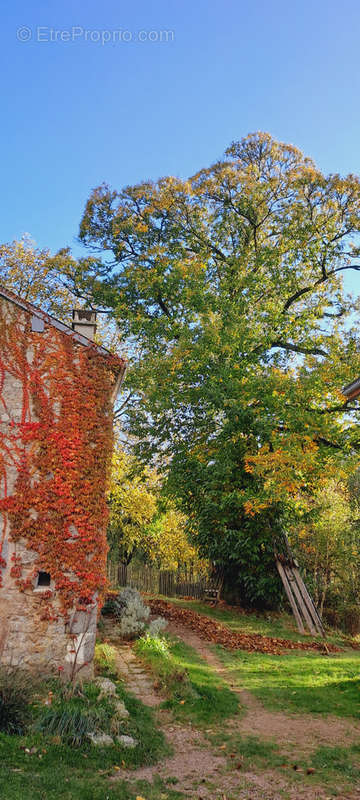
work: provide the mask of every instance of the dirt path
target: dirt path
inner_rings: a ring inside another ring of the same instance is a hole
[[[178,636],[186,643],[192,646],[204,658],[239,697],[241,703],[248,711],[242,719],[237,718],[229,722],[228,727],[234,727],[240,733],[247,735],[256,735],[275,738],[279,745],[296,744],[304,752],[313,750],[316,746],[323,745],[333,746],[341,744],[346,745],[360,740],[360,723],[333,716],[322,717],[313,715],[289,714],[266,710],[258,699],[248,691],[236,687],[231,681],[228,671],[207,644],[192,631],[178,624],[170,623],[167,630]]]
[[[202,732],[193,728],[191,724],[177,724],[167,710],[157,708],[163,699],[155,689],[152,680],[129,646],[112,637],[110,627],[105,634],[117,648],[117,668],[128,689],[147,705],[154,707],[159,723],[175,754],[162,762],[150,767],[143,767],[132,773],[120,770],[112,780],[124,779],[133,781],[146,780],[151,782],[156,775],[165,780],[171,778],[175,783],[174,788],[190,800],[331,800],[325,789],[294,781],[294,775],[282,775],[280,771],[271,769],[244,770],[237,759],[230,765],[220,748],[216,750]],[[245,715],[232,718],[224,723],[224,733],[259,736],[263,739],[275,739],[280,746],[288,747],[295,746],[304,754],[320,744],[345,744],[360,738],[360,725],[335,718],[323,718],[287,715],[280,712],[268,712],[252,694],[233,685],[227,671],[207,643],[186,627],[171,622],[168,630],[196,649],[218,674],[239,696],[240,701],[247,711]],[[360,786],[352,789],[351,793],[337,794],[337,800],[360,800]]]

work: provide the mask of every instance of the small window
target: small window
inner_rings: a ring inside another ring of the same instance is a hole
[[[32,330],[32,331],[41,333],[44,331],[45,323],[44,325],[44,320],[34,315],[33,314],[31,322]]]
[[[39,587],[50,587],[51,582],[51,578],[50,573],[43,571],[39,571],[36,586]]]

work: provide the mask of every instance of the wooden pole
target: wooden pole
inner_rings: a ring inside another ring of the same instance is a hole
[[[316,628],[318,633],[325,637],[325,633],[320,615],[317,610],[316,606],[309,593],[305,583],[302,578],[297,567],[293,571],[296,580],[298,584],[308,608],[311,614]]]
[[[308,627],[311,634],[316,635],[317,631],[313,623],[313,621],[298,586],[291,567],[285,566],[285,571],[287,575],[289,582],[296,597],[299,607]]]
[[[297,607],[296,602],[293,595],[292,590],[282,564],[277,558],[276,560],[276,565],[286,593],[289,601],[300,633],[305,633],[305,631],[301,616]]]

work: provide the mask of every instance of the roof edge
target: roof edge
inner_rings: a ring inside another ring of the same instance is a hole
[[[353,399],[357,398],[360,394],[360,377],[358,378],[347,385],[342,389],[342,394],[346,396],[349,399]]]
[[[114,354],[106,348],[97,344],[87,337],[75,331],[69,326],[59,320],[36,306],[20,297],[0,284],[0,296],[22,309],[40,318],[45,322],[61,332],[71,337],[76,342],[86,347],[91,347],[104,356],[114,360]],[[127,361],[118,355],[119,366],[117,371],[121,372],[125,372]],[[111,365],[116,369],[114,364]]]

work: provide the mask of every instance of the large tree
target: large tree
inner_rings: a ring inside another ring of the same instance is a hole
[[[193,534],[202,549],[234,579],[240,563],[242,594],[267,596],[272,536],[284,525],[291,497],[295,509],[327,470],[330,475],[331,462],[356,448],[359,436],[353,423],[357,405],[347,406],[340,388],[360,371],[355,313],[359,303],[344,291],[343,276],[348,271],[359,272],[360,182],[357,176],[324,175],[297,148],[274,141],[268,134],[258,133],[230,146],[223,159],[186,181],[171,177],[115,191],[104,185],[92,192],[81,221],[80,238],[86,246],[109,256],[83,270],[83,278],[95,301],[113,309],[113,314],[135,357],[128,378],[130,393],[126,419],[144,458],[161,460],[169,473],[170,483],[191,518]]]
[[[38,249],[29,235],[25,234],[18,240],[0,245],[0,283],[25,300],[40,306],[44,310],[67,322],[71,321],[71,312],[74,305],[75,297],[68,287],[68,282],[61,265],[61,256],[57,257],[56,262],[54,262],[48,249]]]
[[[84,276],[95,268],[98,261],[92,258],[75,259],[68,248],[63,248],[54,257],[48,249],[39,249],[28,234],[24,234],[20,239],[0,245],[0,284],[12,291],[26,301],[34,304],[69,325],[72,321],[72,312],[73,308],[94,307],[88,292],[84,297]],[[117,328],[110,319],[105,308],[103,314],[98,314],[96,341],[123,356],[123,349]],[[81,277],[81,291],[77,288]]]

